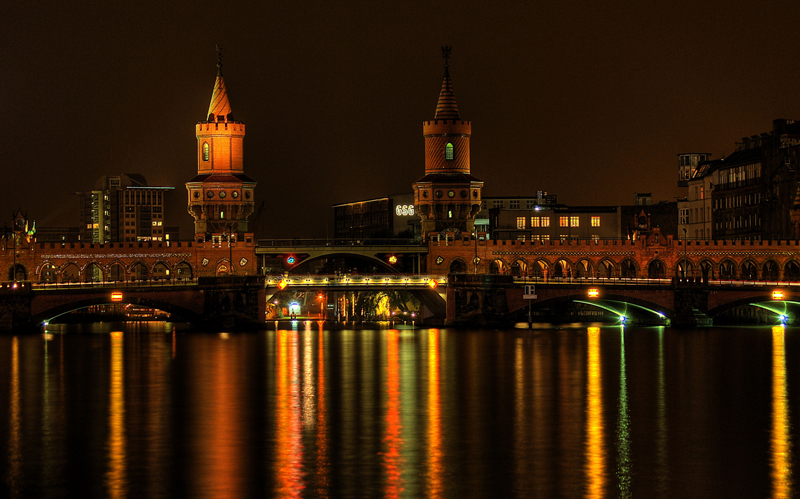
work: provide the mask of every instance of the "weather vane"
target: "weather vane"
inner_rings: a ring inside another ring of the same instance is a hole
[[[223,48],[218,45],[216,45],[217,58],[218,58],[217,66],[220,71],[221,71],[222,65],[222,49]]]
[[[452,48],[451,46],[444,46],[441,48],[443,55],[444,60],[445,58],[445,66],[449,66],[448,62],[450,57],[450,53]]]

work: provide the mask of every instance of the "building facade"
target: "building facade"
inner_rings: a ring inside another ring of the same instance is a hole
[[[100,177],[95,186],[94,190],[75,193],[79,196],[79,233],[81,241],[96,243],[174,240],[178,238],[177,227],[167,226],[169,219],[166,215],[167,197],[175,188],[164,186],[148,186],[146,179],[140,174],[120,174],[122,175]]]
[[[334,239],[363,239],[401,237],[412,238],[419,237],[420,220],[415,211],[413,192],[380,198],[337,204],[332,206],[334,213]]]

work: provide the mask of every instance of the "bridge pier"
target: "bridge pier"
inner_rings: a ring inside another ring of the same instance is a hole
[[[31,282],[14,282],[0,284],[0,330],[5,332],[30,330],[35,328],[32,318],[31,309],[32,299]]]

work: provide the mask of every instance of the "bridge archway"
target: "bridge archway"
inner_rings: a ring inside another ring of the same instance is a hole
[[[520,276],[525,275],[526,271],[526,262],[521,259],[516,259],[511,265],[510,269],[513,276]]]
[[[103,270],[97,262],[92,262],[87,264],[83,272],[83,282],[102,282],[104,279],[104,275]]]
[[[800,266],[795,261],[791,260],[786,263],[784,268],[783,277],[784,280],[792,281],[796,281],[800,280]]]
[[[765,262],[762,266],[762,279],[764,280],[777,281],[779,278],[779,267],[776,261],[770,259]]]
[[[699,268],[701,275],[704,279],[708,279],[713,278],[714,273],[713,268],[713,262],[708,259],[703,259],[699,264]]]
[[[191,266],[187,262],[183,261],[176,266],[175,271],[176,277],[182,279],[189,279],[193,278],[193,271]]]
[[[742,263],[741,268],[741,278],[744,280],[756,280],[758,275],[757,267],[754,261],[748,259]]]
[[[152,269],[152,273],[151,274],[153,279],[161,280],[170,278],[170,270],[168,265],[162,261],[157,261],[154,265]]]
[[[591,261],[587,259],[580,259],[575,265],[575,276],[578,278],[591,278],[594,274],[594,269]]]
[[[662,260],[658,259],[653,259],[648,265],[648,278],[654,279],[658,279],[665,278],[666,274],[666,267]]]
[[[548,262],[542,259],[538,259],[529,265],[528,268],[529,275],[535,278],[543,278],[547,276],[549,272],[549,266]]]
[[[124,265],[117,261],[110,264],[107,270],[108,280],[117,282],[126,281],[125,276],[126,274]]]
[[[459,258],[455,258],[450,262],[449,269],[449,273],[454,274],[462,274],[467,272],[467,267],[466,263],[463,259]]]
[[[9,279],[7,280],[23,281],[27,280],[28,272],[25,266],[19,263],[13,265],[13,264],[9,267],[8,274]]]
[[[501,259],[494,259],[490,264],[489,270],[491,274],[503,274],[505,266],[505,262]]]
[[[57,282],[58,277],[57,270],[56,266],[51,262],[47,262],[40,267],[38,282],[46,283],[50,283]]]
[[[620,277],[625,278],[637,278],[637,273],[638,267],[636,263],[633,259],[629,258],[625,258],[621,263],[620,268]]]
[[[603,278],[610,278],[614,277],[614,269],[615,267],[614,262],[608,259],[604,259],[600,261],[597,267],[598,271],[598,277]]]
[[[738,274],[737,271],[737,267],[734,261],[730,259],[726,259],[719,263],[719,275],[721,279],[725,280],[729,280],[736,279]]]
[[[677,263],[675,268],[677,277],[694,277],[694,267],[693,262],[689,259],[681,258]]]
[[[118,303],[125,304],[133,304],[165,311],[176,317],[188,322],[195,324],[202,324],[204,319],[201,315],[180,306],[167,302],[148,298],[130,297]],[[98,296],[98,297],[75,301],[68,304],[58,306],[42,311],[33,317],[34,324],[41,324],[46,321],[50,322],[59,317],[77,310],[97,305],[104,305],[111,304],[107,296]]]
[[[603,309],[614,314],[643,319],[650,322],[654,321],[658,323],[665,321],[674,314],[673,310],[657,303],[629,296],[612,294],[604,295],[602,299],[597,302],[587,300],[584,290],[579,293],[556,297],[543,300],[533,300],[531,309],[546,309],[571,303],[578,303]],[[516,311],[516,313],[527,312],[527,303],[526,306]]]
[[[145,280],[148,278],[148,274],[147,267],[142,262],[138,261],[131,266],[130,273],[132,280]]]
[[[561,278],[568,277],[572,277],[572,266],[569,261],[563,258],[559,258],[554,265],[553,270],[553,277]]]
[[[64,266],[60,272],[61,276],[61,282],[78,282],[80,278],[81,273],[79,267],[74,263],[69,263]]]

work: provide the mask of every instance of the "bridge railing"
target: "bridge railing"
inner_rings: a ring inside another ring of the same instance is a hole
[[[48,283],[43,282],[37,283],[31,283],[32,288],[38,290],[53,290],[76,289],[105,288],[134,287],[161,287],[184,286],[197,286],[197,278],[176,278],[174,279],[152,279],[138,280],[116,281],[100,281],[82,282],[78,281],[72,282]]]
[[[380,274],[361,275],[349,274],[347,275],[318,275],[266,276],[266,287],[280,287],[281,283],[288,287],[346,287],[350,286],[359,287],[389,288],[408,287],[420,287],[431,286],[433,280],[437,286],[447,286],[447,275],[408,275],[392,274],[388,275]]]
[[[356,239],[304,239],[295,238],[291,239],[260,239],[255,242],[257,247],[335,247],[372,246],[383,247],[392,246],[415,246],[426,247],[425,243],[418,240],[405,238],[378,238]]]

